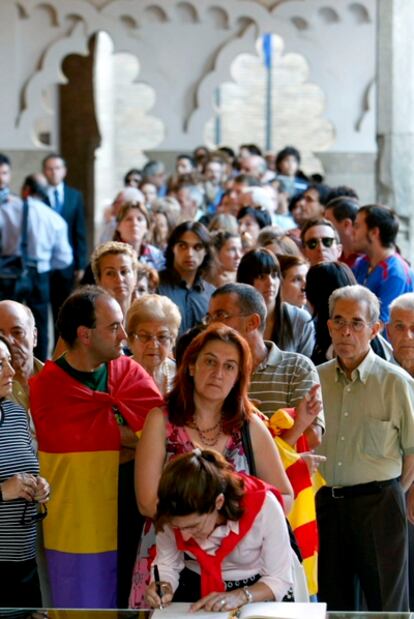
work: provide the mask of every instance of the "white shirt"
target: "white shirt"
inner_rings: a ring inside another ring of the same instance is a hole
[[[64,219],[41,201],[33,198],[28,198],[28,258],[37,261],[37,268],[39,273],[43,273],[53,269],[61,269],[70,266],[73,261],[73,252],[68,240],[68,234],[67,225]],[[19,197],[11,196],[8,201],[2,204],[0,208],[0,223],[2,251],[2,255],[6,256],[21,255],[21,237],[23,214],[23,202]]]
[[[266,499],[249,532],[244,536],[236,547],[222,562],[222,575],[224,580],[241,580],[259,574],[261,575],[260,582],[264,583],[272,590],[275,600],[281,600],[293,585],[292,569],[293,565],[292,551],[284,514],[279,502],[271,492],[267,492]],[[153,564],[158,566],[161,580],[170,583],[174,591],[178,588],[179,574],[185,566],[200,574],[200,569],[197,560],[184,563],[184,553],[177,549],[174,533],[172,528],[166,524],[163,532],[159,532],[156,537],[157,551]],[[211,535],[202,542],[197,540],[201,548],[213,556],[224,538],[232,531],[239,532],[239,523],[235,521],[229,521],[224,525],[216,527]],[[186,554],[191,555],[187,550]]]

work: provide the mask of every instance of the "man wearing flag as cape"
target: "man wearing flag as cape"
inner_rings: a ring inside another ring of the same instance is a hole
[[[44,523],[44,535],[53,607],[100,608],[118,607],[120,601],[118,583],[125,560],[119,561],[119,517],[122,503],[134,501],[133,481],[125,473],[128,462],[133,465],[133,450],[147,414],[152,408],[163,405],[161,396],[149,375],[135,362],[121,353],[125,335],[121,307],[111,296],[98,287],[88,286],[73,293],[62,306],[58,322],[59,331],[67,346],[67,352],[54,362],[47,362],[42,372],[32,379],[30,385],[31,411],[34,419],[39,446],[40,469],[49,476],[52,492],[48,517]]]

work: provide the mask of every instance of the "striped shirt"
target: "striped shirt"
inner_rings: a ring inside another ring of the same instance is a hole
[[[26,411],[20,406],[9,400],[2,400],[0,406],[0,484],[18,473],[30,473],[38,476],[39,468],[37,459],[33,449]],[[35,545],[36,527],[35,523],[25,527],[20,523],[23,513],[25,502],[22,498],[0,502],[0,561],[25,561],[35,557]],[[36,513],[36,503],[29,505],[26,514],[27,519]]]
[[[249,392],[249,397],[260,402],[258,406],[259,410],[269,417],[280,408],[289,407],[295,407],[313,385],[320,383],[318,374],[312,361],[300,353],[284,352],[273,343],[266,340],[265,344],[268,350],[268,354],[264,361],[257,367],[252,376]],[[323,412],[318,417],[318,425],[324,427]]]

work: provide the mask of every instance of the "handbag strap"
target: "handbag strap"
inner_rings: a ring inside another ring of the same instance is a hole
[[[29,207],[27,197],[23,202],[23,210],[22,229],[21,242],[20,246],[21,250],[21,254],[23,269],[25,269],[27,265],[28,257],[28,209]]]
[[[249,474],[255,476],[256,476],[256,467],[255,462],[250,433],[250,425],[247,419],[242,426],[241,431],[241,435],[242,443],[248,464],[249,468]]]

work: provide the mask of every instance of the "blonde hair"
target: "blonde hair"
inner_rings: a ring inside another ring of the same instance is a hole
[[[116,241],[111,241],[98,245],[93,252],[91,256],[91,268],[96,282],[99,282],[101,276],[100,265],[102,258],[108,255],[116,255],[123,254],[129,256],[131,259],[133,270],[136,271],[138,267],[138,257],[136,252],[129,244]]]
[[[126,332],[130,338],[141,322],[154,321],[163,322],[168,328],[175,341],[177,336],[179,327],[181,323],[181,315],[177,306],[166,296],[154,294],[147,294],[134,301],[127,312],[126,321]]]

